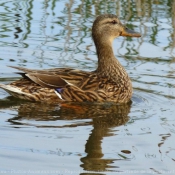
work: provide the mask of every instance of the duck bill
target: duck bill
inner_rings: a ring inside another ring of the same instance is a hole
[[[120,35],[123,36],[136,37],[141,37],[141,34],[136,32],[132,30],[127,28],[126,26],[123,31],[122,31]]]

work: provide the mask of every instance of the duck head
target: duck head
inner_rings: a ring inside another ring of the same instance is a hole
[[[114,39],[115,38],[121,36],[137,37],[141,37],[141,34],[129,29],[122,24],[117,16],[112,14],[105,14],[97,17],[93,24],[92,31],[92,36],[95,43],[96,45],[99,40],[99,43],[102,37],[105,41],[105,42],[110,41],[112,42]]]

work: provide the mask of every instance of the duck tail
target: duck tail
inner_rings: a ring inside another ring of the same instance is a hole
[[[30,94],[23,92],[18,88],[10,85],[0,84],[0,88],[2,88],[3,89],[11,95],[17,98],[28,100],[31,100]]]

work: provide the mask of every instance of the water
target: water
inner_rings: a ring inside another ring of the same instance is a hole
[[[131,28],[141,33],[142,38],[125,38],[121,37],[115,40],[113,47],[116,56],[127,71],[132,79],[134,92],[131,104],[124,105],[79,103],[71,103],[59,105],[47,105],[19,100],[12,97],[0,89],[0,174],[66,174],[108,174],[175,174],[174,164],[175,160],[175,92],[174,88],[175,66],[175,23],[175,0],[139,1],[90,1],[70,0],[65,1],[29,0],[0,0],[0,83],[8,83],[19,78],[8,65],[20,66],[39,69],[58,67],[69,67],[92,71],[97,67],[97,60],[94,46],[91,36],[91,26],[95,16],[105,13],[113,13],[119,15],[121,20]]]

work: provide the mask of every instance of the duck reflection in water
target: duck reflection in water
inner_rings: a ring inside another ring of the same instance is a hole
[[[82,163],[80,166],[87,171],[104,171],[102,172],[108,171],[113,168],[112,163],[119,159],[104,159],[103,157],[104,155],[102,151],[102,141],[104,137],[108,137],[113,136],[113,129],[118,126],[123,125],[129,121],[128,113],[130,112],[131,103],[124,104],[104,103],[103,104],[99,103],[94,103],[93,105],[90,103],[63,103],[59,105],[46,105],[39,103],[28,103],[30,102],[25,103],[20,101],[18,106],[15,98],[9,97],[10,100],[3,101],[2,105],[6,108],[13,106],[18,112],[17,116],[9,119],[8,121],[16,126],[17,124],[21,125],[25,125],[24,120],[33,120],[38,121],[39,125],[36,121],[34,126],[42,128],[46,127],[49,128],[64,128],[71,127],[69,128],[83,126],[92,125],[93,127],[85,145],[85,152],[88,154],[84,157],[81,157],[80,159]],[[54,121],[58,123],[58,125],[51,126],[46,124],[47,125],[40,125],[39,121]],[[62,125],[60,127],[60,120],[74,120],[74,123],[70,124]],[[75,120],[79,120],[80,119],[82,120],[76,123],[75,124]],[[89,121],[82,119],[92,119]],[[26,124],[29,125],[30,121]]]

